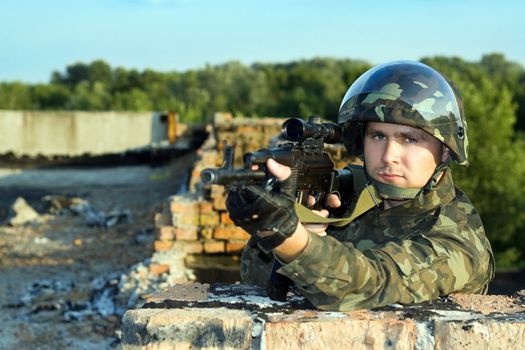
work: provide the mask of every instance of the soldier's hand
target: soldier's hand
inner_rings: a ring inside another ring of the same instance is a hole
[[[326,236],[326,229],[328,226],[328,224],[316,223],[302,223],[302,224],[306,229],[307,230],[318,235],[319,236]],[[321,209],[323,210],[312,210],[312,213],[313,212],[320,216],[324,217],[328,217],[329,213],[329,211],[325,209]]]
[[[270,158],[267,162],[267,167],[270,172],[275,176],[277,180],[282,181],[286,180],[291,174],[291,170],[288,166],[281,164]],[[339,196],[335,194],[329,194],[325,199],[323,207],[330,209],[334,209],[341,206],[341,202]],[[309,196],[308,204],[311,208],[316,204],[316,200],[313,196]],[[324,214],[325,210],[326,212],[328,216],[328,212],[324,209],[319,212],[323,212],[320,216],[325,216]]]
[[[280,181],[284,181],[290,176],[291,172],[290,167],[284,165],[279,163],[272,159],[267,160],[267,167],[270,172]],[[305,228],[309,231],[317,234],[320,236],[325,236],[326,232],[327,224],[302,223]],[[329,194],[326,198],[324,205],[327,208],[338,208],[341,204],[339,197],[335,194]],[[322,209],[320,210],[311,210],[315,213],[323,217],[328,217],[330,211],[326,209]],[[309,196],[308,203],[310,207],[314,206],[316,202],[315,198],[313,196]]]
[[[258,244],[263,250],[268,251],[276,247],[293,234],[297,228],[299,222],[294,205],[295,199],[286,193],[282,193],[278,190],[272,191],[265,190],[262,186],[256,185],[251,185],[228,191],[226,202],[226,206],[229,213],[230,217],[237,226],[241,227],[250,234],[259,236]],[[274,161],[270,166],[276,172],[274,175],[278,180],[282,181],[289,177],[291,171],[287,173],[287,167],[281,165]]]
[[[337,194],[331,193],[325,198],[324,202],[323,207],[329,209],[333,209],[337,208],[341,206],[341,202],[339,197]],[[308,203],[310,207],[313,207],[316,203],[316,198],[310,195],[309,198]]]
[[[285,165],[281,164],[274,160],[275,159],[269,158],[271,159],[268,159],[266,164],[268,169],[271,174],[275,176],[278,181],[285,181],[291,174],[291,168]]]

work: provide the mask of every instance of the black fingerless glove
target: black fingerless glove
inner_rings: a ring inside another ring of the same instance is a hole
[[[252,185],[235,190],[229,190],[226,200],[226,206],[229,213],[230,217],[235,224],[254,236],[257,232],[269,231],[274,233],[265,237],[261,237],[257,242],[258,246],[263,250],[267,252],[280,245],[283,241],[294,233],[297,227],[299,221],[295,211],[294,203],[294,199],[287,194],[274,191],[267,191],[261,186]]]

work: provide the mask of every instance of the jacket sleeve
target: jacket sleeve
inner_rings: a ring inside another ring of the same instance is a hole
[[[241,257],[240,276],[243,283],[261,286],[264,287],[270,278],[272,271],[275,258],[272,253],[265,253],[256,245],[256,237],[252,236],[245,247]]]
[[[463,229],[452,223],[448,225],[440,225],[439,231],[431,231],[426,235],[419,234],[402,240],[392,241],[361,252],[348,242],[341,242],[330,236],[321,237],[310,233],[308,245],[299,257],[293,261],[281,267],[278,271],[291,279],[305,297],[317,307],[326,310],[349,310],[361,308],[372,308],[395,303],[410,303],[426,301],[457,291],[479,293],[486,291],[486,286],[493,276],[493,262],[489,244],[484,235],[474,229]]]

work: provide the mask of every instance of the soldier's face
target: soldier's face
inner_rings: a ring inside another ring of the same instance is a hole
[[[428,182],[439,162],[447,157],[448,153],[444,151],[442,143],[431,135],[420,129],[402,125],[386,123],[371,122],[367,124],[364,140],[364,155],[367,173],[375,180],[401,188],[421,188]]]

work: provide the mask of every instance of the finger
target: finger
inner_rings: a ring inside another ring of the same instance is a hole
[[[337,208],[341,206],[341,202],[338,196],[334,194],[329,194],[325,202],[326,206],[330,208]]]
[[[313,212],[320,216],[324,217],[328,217],[329,213],[329,211],[325,209],[320,209],[322,210],[312,210],[312,212]]]
[[[311,207],[315,205],[316,201],[315,197],[311,195],[309,195],[308,200],[308,206]]]
[[[326,236],[326,229],[328,225],[326,224],[303,224],[303,225],[307,231],[314,233],[320,236]]]
[[[319,223],[303,223],[303,225],[307,230],[320,236],[325,236],[326,234],[326,229],[328,225],[329,224]],[[329,213],[327,209],[324,209],[320,210],[312,210],[312,212],[320,216],[324,217],[328,217]]]
[[[277,180],[282,181],[286,180],[291,174],[291,171],[290,167],[281,164],[270,158],[267,162],[267,167],[271,174],[272,173],[277,179]]]

